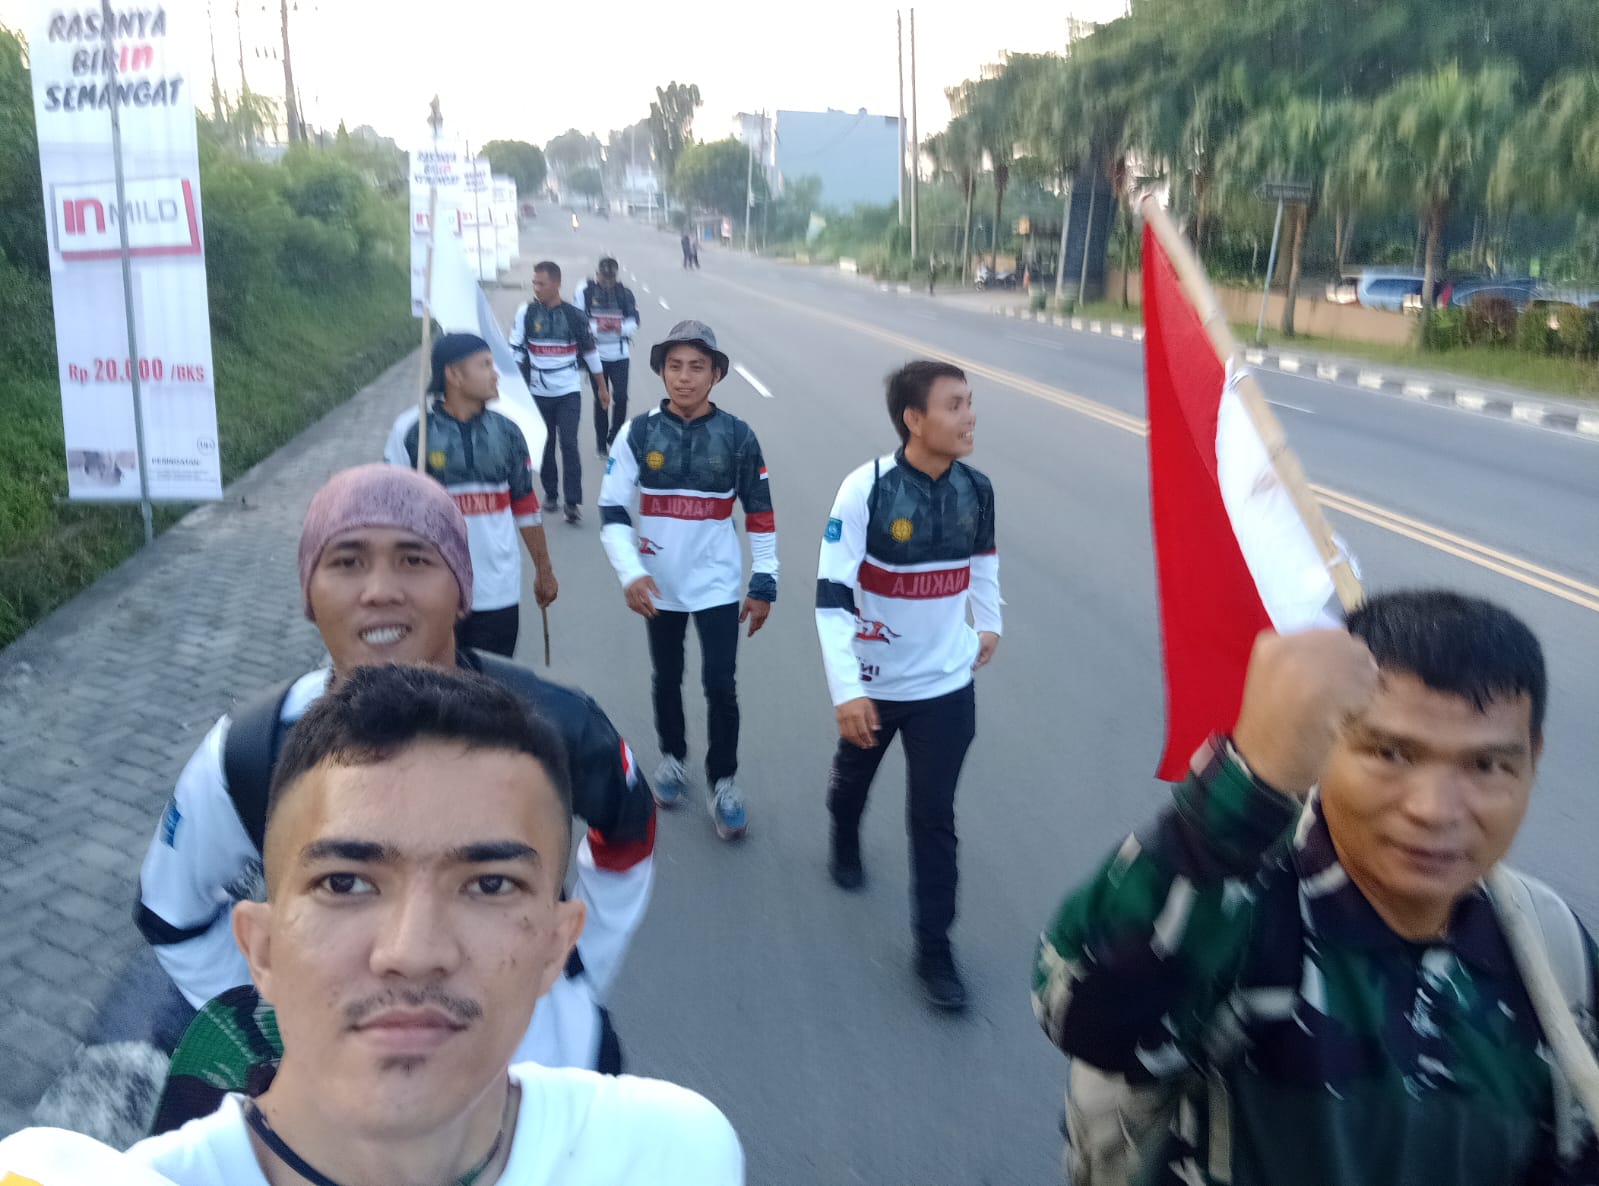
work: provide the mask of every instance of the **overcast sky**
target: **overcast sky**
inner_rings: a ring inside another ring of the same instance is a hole
[[[898,111],[894,5],[870,0],[719,0],[530,3],[526,0],[458,0],[454,3],[380,5],[373,0],[291,0],[291,40],[297,81],[312,123],[370,125],[407,145],[424,132],[428,99],[438,93],[449,132],[471,139],[515,138],[542,144],[571,126],[604,135],[646,116],[656,86],[675,80],[698,83],[704,101],[693,131],[702,140],[730,135],[736,111],[767,109]],[[1061,49],[1069,18],[1108,19],[1124,12],[1125,1],[930,0],[916,5],[919,131],[925,138],[950,117],[943,89],[972,76],[1006,50],[1036,52]],[[282,67],[276,57],[278,30],[278,0],[239,0],[245,35],[245,67],[252,89],[282,97]],[[210,0],[223,89],[238,90],[239,41],[233,0]],[[37,0],[0,0],[0,21],[27,32]],[[204,0],[168,0],[169,14],[193,4],[204,17]],[[209,92],[209,78],[194,90],[201,103]]]

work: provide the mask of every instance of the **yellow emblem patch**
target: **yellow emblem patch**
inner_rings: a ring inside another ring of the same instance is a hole
[[[0,1186],[41,1186],[41,1184],[30,1178],[26,1178],[14,1173],[7,1173],[5,1177],[0,1179]]]
[[[442,451],[430,451],[428,458],[428,465],[430,469],[441,470],[446,466],[446,454]]]
[[[911,521],[905,518],[899,518],[890,523],[890,534],[895,541],[903,543],[909,541],[914,533],[914,527]]]
[[[645,462],[648,467],[653,470],[659,470],[665,465],[665,458],[663,453],[656,450],[652,450],[645,456]]]

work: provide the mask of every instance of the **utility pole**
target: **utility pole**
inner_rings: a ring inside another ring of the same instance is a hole
[[[899,83],[898,160],[898,225],[904,226],[906,221],[906,172],[905,167],[906,137],[904,85],[903,21],[901,13],[896,9],[896,35]]]
[[[222,98],[217,65],[214,24],[211,0],[207,0],[207,18],[210,47],[210,55],[212,78],[211,94],[213,119],[218,126],[222,124],[224,116]]]
[[[916,39],[915,10],[912,6],[910,14],[911,86],[911,175],[910,181],[911,209],[911,252],[914,260],[919,250],[919,160],[920,146],[917,122]]]
[[[285,112],[288,129],[288,139],[291,144],[305,139],[305,130],[300,121],[299,107],[291,63],[289,31],[289,0],[280,0],[281,23],[285,90]]]
[[[753,201],[753,174],[754,146],[753,139],[749,138],[746,124],[747,169],[746,194],[746,205],[744,235],[745,239],[745,253],[749,254],[751,247],[751,216]]]

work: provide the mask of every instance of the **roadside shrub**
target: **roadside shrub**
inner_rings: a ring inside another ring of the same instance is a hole
[[[1586,357],[1594,353],[1593,323],[1588,310],[1573,304],[1560,304],[1549,309],[1550,318],[1555,324],[1551,329],[1554,351],[1559,354],[1575,357]]]
[[[1043,312],[1048,306],[1049,294],[1042,285],[1032,289],[1029,302],[1031,310],[1035,312]]]
[[[1472,300],[1466,308],[1465,337],[1467,343],[1498,346],[1508,345],[1516,339],[1518,314],[1513,303],[1504,297],[1484,296]]]
[[[1543,355],[1553,353],[1554,335],[1549,323],[1550,316],[1549,307],[1533,305],[1524,310],[1518,318],[1515,343],[1518,350],[1528,353]]]
[[[1422,343],[1424,350],[1443,351],[1458,349],[1466,343],[1466,310],[1454,308],[1434,309],[1422,325]]]

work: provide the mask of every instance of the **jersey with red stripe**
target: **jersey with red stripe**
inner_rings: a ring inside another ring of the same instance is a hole
[[[426,472],[442,483],[466,518],[473,569],[473,611],[486,611],[515,605],[520,601],[521,569],[519,529],[542,523],[540,505],[534,486],[531,455],[521,429],[508,417],[489,409],[467,421],[459,421],[444,410],[442,401],[434,400],[429,410]],[[420,413],[414,405],[397,417],[383,455],[388,463],[416,467]]]
[[[932,699],[958,690],[971,681],[981,632],[1002,632],[993,488],[986,475],[958,461],[936,479],[906,463],[902,450],[857,468],[843,481],[826,527],[819,560],[816,615],[830,692],[834,705],[861,697],[893,701]]]
[[[598,375],[602,370],[602,362],[587,314],[570,303],[562,302],[554,307],[532,302],[519,306],[512,321],[508,343],[532,395],[536,397],[554,397],[580,392],[582,369]]]
[[[672,611],[695,611],[740,601],[744,596],[742,551],[733,519],[735,503],[742,503],[753,564],[746,595],[759,600],[776,601],[778,567],[775,526],[766,467],[754,432],[743,420],[714,406],[708,415],[686,422],[663,400],[659,407],[633,420],[613,444],[600,494],[602,541],[624,588],[648,574],[660,590],[657,607]],[[640,521],[635,534],[630,510],[637,498]]]

